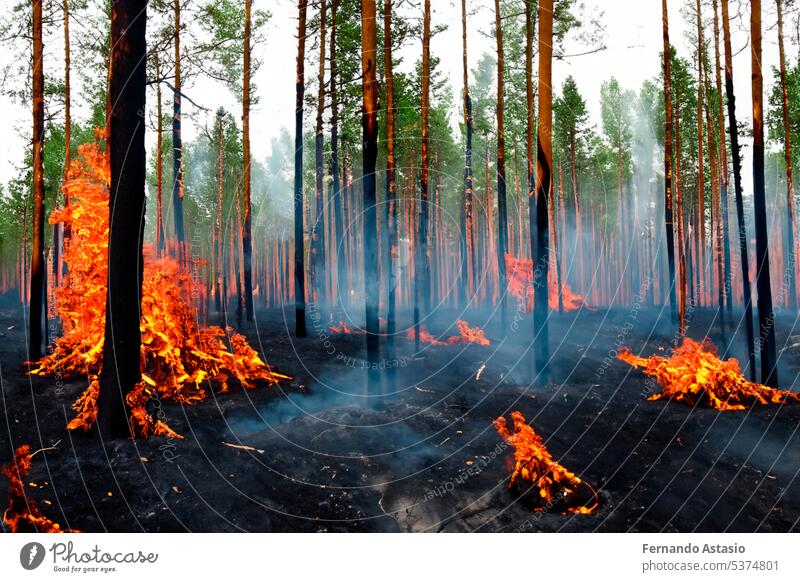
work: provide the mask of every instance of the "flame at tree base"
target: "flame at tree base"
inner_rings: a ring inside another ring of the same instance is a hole
[[[514,466],[510,479],[509,488],[516,489],[525,500],[529,501],[536,511],[553,511],[561,513],[591,514],[599,505],[599,497],[592,487],[574,474],[552,459],[541,438],[526,421],[521,412],[515,410],[511,415],[513,423],[513,432],[508,428],[506,418],[498,417],[493,423],[494,427],[507,443],[514,448]]]
[[[673,355],[669,358],[654,356],[647,358],[635,356],[628,348],[623,348],[617,357],[631,366],[642,369],[645,374],[655,379],[662,388],[662,392],[650,396],[647,400],[672,399],[690,405],[700,405],[719,410],[743,410],[752,405],[784,404],[800,402],[800,394],[789,391],[775,389],[746,380],[741,372],[739,362],[733,358],[723,361],[718,358],[716,349],[710,341],[697,342],[685,337],[682,345],[675,349]]]
[[[290,378],[275,372],[263,361],[242,335],[215,326],[200,327],[192,300],[196,290],[195,280],[171,257],[157,257],[151,246],[144,247],[144,265],[141,313],[141,345],[142,379],[126,397],[132,434],[143,439],[152,436],[179,436],[149,411],[150,400],[163,399],[184,404],[200,402],[208,396],[205,387],[215,386],[219,392],[225,392],[235,386],[253,389],[257,380],[273,383]],[[30,374],[64,378],[87,376],[91,384],[72,407],[79,414],[68,423],[68,428],[89,430],[96,420],[105,326],[105,308],[107,287],[109,174],[107,155],[94,144],[86,144],[79,147],[80,159],[73,160],[64,189],[69,204],[51,213],[50,224],[63,222],[71,228],[71,236],[63,254],[70,272],[56,293],[59,311],[64,327],[64,335],[56,340],[52,352],[38,362]]]
[[[35,501],[26,496],[24,482],[31,469],[32,454],[28,445],[23,445],[16,449],[14,457],[10,462],[0,467],[0,471],[7,479],[9,483],[8,498],[8,506],[3,515],[3,522],[13,533],[77,533],[77,530],[63,529],[61,525],[44,516]]]
[[[482,329],[470,327],[468,322],[461,320],[457,320],[456,325],[460,335],[452,336],[443,341],[436,338],[431,334],[427,330],[424,326],[420,326],[419,336],[420,342],[436,346],[476,344],[482,346],[487,346],[492,345],[490,341],[485,335]],[[409,328],[406,333],[406,337],[410,340],[415,340],[415,328]]]
[[[514,257],[506,254],[506,264],[508,283],[510,293],[523,303],[528,311],[532,311],[534,303],[533,266],[533,261],[530,259]],[[583,296],[574,292],[566,282],[562,282],[561,289],[561,300],[564,311],[575,311],[583,308],[593,312],[595,308],[589,305]],[[559,306],[559,291],[554,270],[552,266],[548,271],[548,305],[551,310],[557,310]]]

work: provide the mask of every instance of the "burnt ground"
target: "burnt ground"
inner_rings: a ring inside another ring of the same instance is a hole
[[[363,335],[326,335],[327,327],[311,322],[309,338],[290,340],[283,310],[258,312],[258,325],[243,330],[274,367],[295,377],[283,386],[215,395],[195,407],[158,402],[168,424],[186,438],[101,443],[92,435],[65,431],[71,404],[87,384],[80,380],[63,383],[23,375],[24,329],[19,308],[0,312],[2,411],[0,418],[0,462],[10,458],[15,447],[28,442],[34,450],[61,441],[55,450],[35,456],[27,490],[47,515],[68,527],[86,531],[447,531],[680,531],[798,531],[800,516],[800,406],[771,407],[724,413],[645,398],[654,388],[641,373],[612,358],[615,346],[626,345],[647,355],[669,351],[673,331],[652,312],[631,309],[554,315],[550,325],[553,382],[531,377],[530,319],[510,312],[506,328],[483,312],[465,314],[472,325],[484,325],[492,346],[425,346],[416,354],[412,340],[397,339],[395,355],[383,354],[396,379],[368,391],[365,384]],[[543,438],[555,459],[598,489],[603,505],[591,515],[560,515],[554,511],[532,512],[508,488],[510,452],[491,425],[493,418],[519,409]],[[783,386],[796,386],[800,362],[800,340],[789,334],[795,320],[783,318],[777,324]],[[712,314],[696,311],[690,329],[691,337],[720,336]],[[440,313],[431,331],[450,335],[442,321],[454,321],[456,313]],[[6,506],[6,488],[0,485],[0,506]],[[223,443],[252,447],[254,451],[232,448]]]

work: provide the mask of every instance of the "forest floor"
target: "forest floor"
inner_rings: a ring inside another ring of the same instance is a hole
[[[615,349],[625,345],[645,355],[670,353],[673,331],[657,312],[634,308],[553,315],[551,321],[552,381],[544,383],[531,375],[530,317],[510,310],[504,329],[499,316],[475,311],[461,317],[485,329],[492,346],[420,346],[402,336],[381,363],[394,371],[394,385],[384,376],[383,388],[366,393],[364,335],[328,333],[329,316],[309,317],[309,338],[291,338],[290,309],[257,312],[258,325],[243,328],[252,343],[275,369],[294,378],[281,386],[212,395],[207,401],[190,407],[158,401],[168,424],[185,438],[102,443],[94,436],[65,430],[72,404],[87,383],[24,376],[25,334],[20,309],[0,310],[2,413],[0,417],[0,462],[7,462],[17,445],[30,444],[33,450],[59,443],[55,450],[36,455],[26,490],[48,517],[80,531],[275,531],[429,531],[601,531],[734,532],[800,530],[800,406],[772,406],[731,413],[645,398],[654,388],[642,373],[615,359]],[[544,439],[552,457],[598,490],[602,505],[590,515],[562,515],[551,511],[532,512],[508,488],[510,450],[492,427],[493,419],[519,409]],[[777,320],[782,386],[798,386],[800,339],[786,332],[796,325],[792,319]],[[696,310],[689,329],[691,338],[720,337],[713,313]],[[439,310],[431,332],[455,336],[456,313]],[[7,505],[5,486],[0,483],[0,508]]]

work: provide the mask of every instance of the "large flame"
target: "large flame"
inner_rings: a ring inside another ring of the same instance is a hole
[[[148,400],[159,398],[187,404],[199,402],[207,396],[203,383],[212,383],[223,393],[232,385],[252,389],[258,379],[273,383],[290,377],[272,371],[242,335],[216,326],[199,327],[191,298],[195,290],[193,278],[171,257],[157,257],[151,246],[145,245],[141,329],[142,380],[126,397],[131,413],[130,422],[134,434],[145,438],[152,435],[178,436],[160,421],[153,419],[147,408]],[[70,272],[56,293],[59,310],[64,326],[64,335],[56,340],[52,352],[38,362],[31,374],[64,378],[86,375],[90,381],[89,387],[73,405],[78,415],[69,423],[67,428],[89,430],[95,423],[104,337],[108,252],[108,188],[109,176],[107,155],[94,144],[84,144],[79,149],[80,158],[72,162],[64,189],[69,204],[50,215],[50,223],[64,222],[71,227],[71,237],[63,255]]]
[[[533,274],[533,263],[531,259],[513,257],[507,254],[506,261],[509,290],[519,301],[524,303],[528,311],[532,311],[534,299]],[[564,311],[575,311],[581,308],[593,310],[584,297],[574,292],[567,283],[562,283],[561,292]],[[554,269],[550,268],[548,275],[548,305],[551,310],[558,310],[559,302],[558,289]]]
[[[0,472],[5,476],[9,483],[8,496],[8,506],[3,515],[3,521],[12,532],[37,533],[55,533],[76,532],[76,530],[63,529],[61,525],[44,516],[34,500],[26,496],[24,482],[31,469],[32,454],[28,445],[23,445],[16,449],[14,457],[10,462],[0,467]]]
[[[463,320],[457,320],[456,324],[459,334],[450,337],[443,341],[436,338],[431,334],[427,330],[424,326],[420,326],[419,336],[422,343],[441,346],[447,345],[472,344],[487,346],[491,345],[490,341],[485,335],[482,329],[470,327],[469,323]],[[412,340],[415,339],[415,328],[409,328],[406,334],[408,339]]]
[[[800,394],[772,388],[746,380],[741,372],[739,362],[733,358],[723,361],[718,358],[715,347],[707,340],[701,343],[685,338],[681,346],[675,349],[671,357],[654,356],[647,358],[636,356],[627,348],[623,348],[616,357],[634,367],[641,367],[645,374],[655,379],[662,388],[662,392],[650,396],[647,400],[672,399],[690,405],[698,404],[719,410],[743,410],[752,405],[781,404],[800,401]]]
[[[535,496],[539,496],[535,509],[540,512],[551,508],[562,509],[567,513],[589,514],[597,508],[599,500],[593,488],[553,459],[546,448],[542,439],[526,421],[521,412],[515,410],[511,415],[513,423],[513,432],[508,427],[505,417],[498,417],[493,423],[494,427],[507,443],[514,448],[514,466],[508,487],[524,491],[533,490]],[[577,499],[582,489],[585,499]]]

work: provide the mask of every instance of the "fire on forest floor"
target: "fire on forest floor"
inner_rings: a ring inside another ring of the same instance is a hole
[[[142,379],[126,397],[132,434],[144,438],[154,435],[179,436],[161,421],[153,418],[147,402],[157,398],[187,404],[202,401],[208,395],[202,384],[216,386],[220,392],[227,392],[232,386],[255,387],[255,381],[262,380],[272,384],[290,377],[274,372],[259,356],[242,335],[216,326],[204,327],[199,324],[192,300],[197,289],[192,276],[173,258],[159,255],[147,244],[144,250],[144,266],[141,313],[141,340]],[[63,323],[64,335],[56,340],[52,352],[31,366],[30,374],[66,378],[86,375],[91,384],[72,406],[78,415],[68,423],[68,428],[89,430],[96,420],[105,326],[105,308],[107,288],[109,219],[108,214],[110,172],[107,154],[94,143],[80,145],[78,159],[72,161],[67,179],[63,187],[68,203],[52,212],[49,220],[52,225],[62,221],[72,234],[65,246],[64,259],[69,272],[56,292],[58,312]]]
[[[533,263],[531,259],[521,258],[506,255],[506,263],[509,291],[520,301],[524,303],[528,311],[532,311],[534,300],[533,269]],[[582,295],[575,293],[567,283],[562,281],[561,288],[561,300],[564,311],[575,311],[582,308],[590,310],[594,310]],[[559,291],[554,268],[549,268],[548,273],[548,305],[551,310],[557,310],[559,306]]]
[[[514,489],[538,511],[553,511],[561,513],[589,514],[599,506],[599,497],[592,487],[554,460],[544,444],[543,440],[526,421],[522,413],[514,410],[511,415],[513,423],[512,430],[508,426],[505,417],[498,417],[493,423],[494,427],[507,443],[514,448],[514,464],[509,483],[509,488]]]
[[[440,346],[451,345],[459,345],[474,344],[482,346],[487,346],[492,345],[490,341],[485,335],[481,328],[474,327],[470,327],[469,323],[463,320],[457,320],[456,324],[459,334],[450,337],[445,340],[439,340],[427,331],[426,327],[421,325],[419,332],[420,342],[427,344]],[[409,340],[415,340],[415,329],[412,327],[407,330],[406,335]]]
[[[636,368],[642,368],[646,375],[655,379],[662,388],[662,392],[651,395],[648,400],[670,399],[690,405],[700,405],[719,410],[743,410],[754,405],[783,404],[800,402],[800,394],[789,391],[775,389],[746,380],[741,371],[739,362],[733,357],[723,361],[718,357],[716,347],[708,340],[697,342],[685,337],[683,343],[675,349],[671,357],[652,356],[648,358],[636,356],[627,348],[622,348],[617,358]]]

